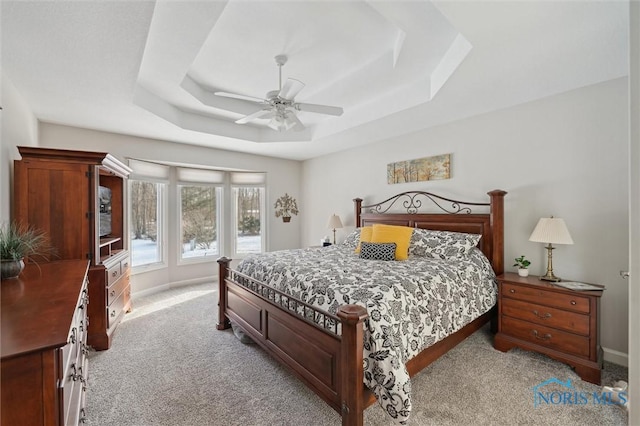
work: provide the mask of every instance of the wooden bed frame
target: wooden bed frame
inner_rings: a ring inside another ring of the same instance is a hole
[[[344,426],[363,426],[363,410],[376,401],[375,396],[363,383],[363,322],[368,316],[365,308],[357,305],[344,305],[333,315],[297,300],[230,268],[230,258],[219,258],[219,313],[217,328],[221,330],[229,328],[231,320],[278,361],[290,368],[292,372],[340,414]],[[503,201],[506,191],[495,190],[488,193],[491,202],[479,203],[456,201],[425,192],[413,191],[399,194],[380,203],[364,206],[361,199],[354,199],[356,223],[357,227],[378,223],[482,234],[480,247],[491,263],[497,276],[504,271],[504,216]],[[481,327],[496,313],[494,308],[453,334],[424,350],[406,364],[409,375],[413,376]],[[445,213],[417,213],[424,199],[429,199]],[[472,207],[489,207],[489,213],[480,214],[472,213]],[[405,208],[406,213],[388,213],[393,206]],[[308,319],[324,317],[324,327]],[[330,329],[326,323],[340,323]],[[451,207],[442,207],[445,203]],[[297,314],[302,310],[304,315]]]

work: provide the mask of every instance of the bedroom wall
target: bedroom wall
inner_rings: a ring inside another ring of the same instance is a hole
[[[122,160],[128,157],[148,160],[167,161],[190,164],[267,172],[267,249],[274,250],[300,247],[300,218],[304,216],[305,212],[293,217],[291,223],[284,224],[281,219],[276,219],[272,208],[276,198],[287,192],[295,198],[300,200],[300,188],[299,179],[301,167],[301,162],[192,146],[157,140],[45,123],[40,123],[40,145],[46,147],[109,152]],[[217,278],[217,264],[213,258],[211,262],[185,265],[177,265],[178,254],[176,245],[169,244],[167,268],[132,275],[132,290],[134,297],[142,292],[157,290],[173,284],[197,282],[206,279]],[[177,222],[177,208],[170,208],[178,204],[176,194],[169,191],[168,198],[170,207],[168,219],[172,224]],[[177,234],[169,239],[177,239]]]
[[[510,271],[514,257],[524,254],[532,261],[531,272],[539,276],[546,271],[546,251],[542,244],[527,241],[539,218],[553,216],[564,218],[574,241],[574,245],[558,246],[554,253],[554,273],[560,277],[604,284],[607,288],[602,299],[601,343],[606,349],[606,358],[622,364],[626,364],[628,319],[628,288],[618,271],[628,268],[628,79],[621,78],[494,112],[480,115],[355,149],[305,161],[303,165],[302,203],[310,214],[303,218],[302,243],[315,246],[321,237],[330,233],[325,227],[331,213],[339,214],[346,228],[338,231],[338,241],[354,228],[353,198],[360,197],[372,204],[397,193],[410,190],[426,190],[456,199],[470,201],[486,201],[486,191],[501,189],[508,191],[505,201],[505,264]],[[386,183],[386,163],[446,153],[452,153],[451,179],[447,180],[390,185]]]
[[[0,224],[11,219],[11,205],[13,182],[13,160],[18,159],[19,155],[16,146],[32,146],[37,144],[38,134],[38,126],[37,121],[30,107],[5,74],[0,72],[2,76],[2,83],[0,105],[2,109],[0,113],[0,189]]]

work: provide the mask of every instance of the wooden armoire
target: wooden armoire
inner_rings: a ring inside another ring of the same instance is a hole
[[[129,276],[130,258],[128,247],[129,239],[127,221],[127,179],[132,169],[108,153],[31,147],[17,147],[22,158],[14,163],[14,219],[19,222],[32,225],[46,232],[58,254],[50,260],[85,259],[90,260],[89,275],[88,333],[87,344],[97,350],[104,350],[110,347],[113,334],[125,313],[131,309]]]

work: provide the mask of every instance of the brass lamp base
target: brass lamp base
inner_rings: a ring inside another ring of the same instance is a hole
[[[561,280],[560,278],[555,276],[553,272],[552,263],[552,251],[554,248],[550,242],[546,248],[548,252],[548,263],[547,268],[546,275],[540,277],[540,280],[542,280],[554,282],[560,282]]]
[[[561,278],[557,277],[551,272],[551,275],[547,274],[548,275],[540,276],[539,279],[541,280],[554,282],[558,282],[562,281]]]

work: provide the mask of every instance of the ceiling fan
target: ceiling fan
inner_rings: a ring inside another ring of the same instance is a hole
[[[286,63],[288,59],[286,55],[279,55],[274,58],[279,69],[279,89],[268,92],[264,99],[238,94],[219,91],[213,93],[218,96],[233,98],[248,101],[260,105],[260,109],[253,113],[235,121],[237,124],[245,124],[258,119],[270,119],[268,126],[273,129],[279,131],[288,130],[292,129],[298,131],[303,130],[305,127],[296,115],[296,111],[303,111],[336,116],[343,115],[343,110],[341,107],[295,102],[295,96],[306,86],[300,81],[289,77],[283,86],[282,84],[282,66]]]

